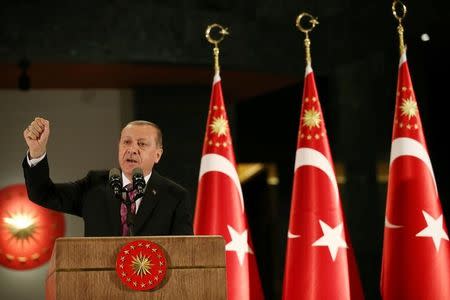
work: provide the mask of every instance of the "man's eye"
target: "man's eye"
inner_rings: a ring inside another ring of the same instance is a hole
[[[128,140],[126,140],[122,142],[124,143],[122,144],[128,145],[132,142]]]
[[[137,144],[141,147],[144,147],[148,144],[141,142],[140,142]]]

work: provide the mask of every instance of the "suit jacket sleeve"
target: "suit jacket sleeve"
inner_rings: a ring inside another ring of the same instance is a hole
[[[22,164],[28,196],[31,201],[46,208],[74,215],[81,216],[82,210],[82,202],[87,180],[86,178],[72,183],[54,184],[49,176],[49,168],[47,156],[36,165],[32,167],[29,166],[26,157]]]

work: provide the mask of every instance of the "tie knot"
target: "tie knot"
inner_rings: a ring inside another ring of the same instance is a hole
[[[128,183],[128,184],[124,186],[125,191],[130,192],[133,190],[133,185],[132,183]]]
[[[130,201],[133,202],[134,202],[136,194],[137,194],[137,191],[133,189],[133,185],[134,184],[130,183],[125,186],[124,185],[124,189],[126,192]]]

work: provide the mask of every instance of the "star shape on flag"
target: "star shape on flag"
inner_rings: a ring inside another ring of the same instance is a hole
[[[248,243],[247,238],[248,232],[249,231],[245,230],[241,233],[240,233],[234,229],[234,228],[229,225],[227,225],[231,238],[231,241],[225,245],[226,252],[227,251],[235,251],[238,257],[239,263],[242,267],[245,254],[246,253],[250,253],[254,254]]]
[[[437,251],[439,251],[440,243],[441,243],[441,239],[449,240],[449,238],[446,232],[444,231],[443,226],[443,214],[442,214],[437,218],[436,219],[423,210],[422,211],[423,215],[428,226],[423,229],[423,230],[416,234],[416,236],[421,237],[431,237],[433,240],[436,250]]]
[[[312,109],[304,111],[304,115],[302,118],[303,122],[303,126],[305,126],[309,128],[310,129],[314,127],[315,127],[319,128],[320,126],[321,119],[320,116],[320,112],[315,110],[314,106]]]
[[[408,119],[412,119],[410,118],[416,116],[418,112],[418,108],[416,100],[415,102],[412,97],[408,97],[410,98],[403,99],[402,103],[400,107],[402,116],[404,115],[408,117]]]
[[[333,261],[335,261],[337,254],[339,248],[348,248],[346,241],[342,237],[343,223],[338,224],[336,227],[332,228],[327,224],[321,220],[319,220],[320,225],[324,236],[321,237],[312,244],[312,246],[327,246]]]
[[[228,126],[228,121],[222,116],[218,116],[220,117],[214,117],[213,120],[212,124],[208,125],[211,127],[212,133],[217,135],[218,136],[225,135],[227,134]]]

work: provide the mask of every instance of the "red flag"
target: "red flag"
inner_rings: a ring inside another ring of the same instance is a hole
[[[225,240],[227,279],[227,289],[228,299],[238,300],[253,299],[264,299],[261,286],[255,257],[244,207],[243,197],[241,187],[237,173],[232,141],[228,123],[228,119],[222,93],[221,80],[218,73],[214,78],[201,162],[194,223],[194,233],[198,235],[222,235]]]
[[[450,263],[449,240],[432,167],[427,148],[417,104],[410,76],[405,51],[400,57],[392,140],[385,221],[381,284],[381,293],[384,299],[450,299]]]
[[[355,260],[345,222],[343,213],[323,116],[315,83],[313,71],[309,63],[306,68],[301,114],[298,136],[288,237],[283,290],[283,299],[362,299],[363,295]]]

